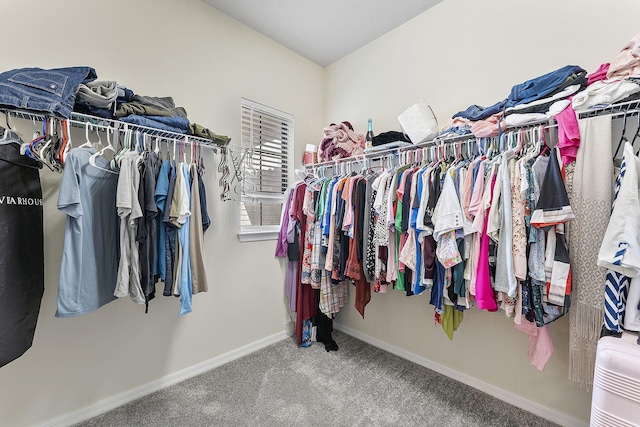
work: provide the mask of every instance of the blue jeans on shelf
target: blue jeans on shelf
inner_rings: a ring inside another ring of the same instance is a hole
[[[189,122],[186,118],[178,116],[171,117],[159,116],[152,116],[130,115],[118,119],[122,122],[134,124],[177,133],[187,133],[189,128]]]
[[[0,73],[0,105],[23,109],[39,111],[62,117],[69,118],[74,106],[76,91],[80,83],[86,83],[96,79],[97,75],[94,69],[90,67],[69,67],[63,68],[46,70],[38,68],[22,68]]]

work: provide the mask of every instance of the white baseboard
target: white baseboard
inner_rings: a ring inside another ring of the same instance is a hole
[[[41,427],[64,427],[76,424],[102,414],[146,395],[165,388],[215,368],[254,352],[267,346],[285,339],[287,335],[283,331],[233,350],[221,355],[173,373],[128,391],[115,395],[84,408],[40,424]]]
[[[468,375],[425,358],[365,334],[346,326],[334,322],[334,328],[367,343],[446,376],[484,392],[505,402],[553,422],[566,427],[587,427],[588,424],[563,413],[557,411],[485,382]]]

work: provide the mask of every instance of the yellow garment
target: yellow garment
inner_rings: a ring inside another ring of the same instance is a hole
[[[456,310],[453,306],[448,305],[444,304],[444,312],[441,319],[442,327],[445,332],[451,341],[453,339],[454,332],[458,329],[458,326],[462,323],[464,315],[463,311]]]

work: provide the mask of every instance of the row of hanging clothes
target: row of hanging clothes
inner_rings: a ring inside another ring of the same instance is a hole
[[[46,167],[62,174],[57,207],[67,215],[59,280],[56,317],[71,317],[91,312],[120,297],[129,296],[135,303],[145,305],[146,311],[159,286],[164,296],[180,297],[180,316],[192,311],[192,294],[207,291],[207,280],[204,265],[204,234],[210,225],[204,179],[205,170],[202,155],[202,144],[189,137],[173,138],[159,137],[127,126],[115,127],[104,121],[80,123],[76,120],[42,117],[42,130],[36,130],[30,142],[23,142],[15,131],[9,113],[5,112],[7,126],[6,135],[12,135],[20,154],[31,161],[36,168]],[[71,127],[84,127],[84,139],[78,131],[72,136]],[[37,129],[36,117],[21,113],[20,118],[30,118]]]
[[[408,296],[426,294],[434,310],[434,317],[451,340],[467,309],[474,308],[490,311],[502,310],[523,331],[536,338],[546,357],[534,362],[541,370],[552,351],[551,338],[545,326],[563,315],[570,305],[571,279],[564,224],[574,218],[564,185],[560,148],[548,149],[549,127],[536,126],[502,134],[498,137],[460,140],[377,157],[379,165],[375,168],[370,157],[363,160],[363,168],[358,173],[346,170],[346,163],[339,164],[335,176],[326,177],[326,166],[308,168],[307,176],[293,187],[287,199],[276,254],[289,259],[286,278],[286,290],[290,310],[296,313],[296,331],[299,344],[305,345],[305,328],[316,326],[315,317],[319,313],[330,320],[347,303],[348,283],[355,285],[355,307],[363,317],[372,292],[385,293],[391,288]]]
[[[65,155],[65,165],[58,200],[58,209],[67,214],[62,262],[59,280],[57,317],[68,317],[88,313],[118,298],[129,296],[132,301],[146,306],[146,311],[159,285],[163,296],[174,296],[180,299],[179,316],[192,312],[192,295],[208,290],[204,259],[204,233],[211,223],[208,212],[201,147],[186,140],[173,141],[173,156],[168,146],[163,154],[160,140],[146,134],[128,129],[123,132],[122,144],[115,143],[111,130],[106,128],[107,145],[100,149],[87,145],[72,149]]]
[[[145,306],[145,313],[158,290],[163,296],[180,298],[179,316],[192,312],[192,295],[209,290],[204,261],[204,234],[211,224],[208,209],[203,149],[219,148],[205,139],[74,113],[68,120],[25,111],[4,109],[5,126],[0,128],[0,229],[5,250],[0,262],[0,356],[0,366],[15,360],[31,346],[44,290],[44,203],[40,179],[40,170],[48,170],[62,174],[56,207],[66,215],[57,297],[56,317],[72,317],[92,312],[112,301],[127,296],[136,303]],[[228,169],[224,155],[220,166]]]

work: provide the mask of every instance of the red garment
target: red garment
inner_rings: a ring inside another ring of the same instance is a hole
[[[303,324],[305,320],[309,319],[315,315],[317,310],[317,304],[314,292],[310,285],[302,284],[301,279],[302,261],[299,261],[296,280],[297,293],[296,304],[296,336],[298,345],[302,345],[302,336]],[[296,187],[294,197],[293,204],[294,208],[293,212],[293,216],[300,226],[300,251],[301,257],[304,252],[304,244],[306,233],[306,216],[303,212],[303,205],[306,188],[306,184],[302,183]]]
[[[371,287],[370,283],[366,281],[363,268],[362,260],[358,260],[357,253],[358,241],[363,238],[361,229],[354,226],[354,230],[353,237],[350,241],[349,257],[347,261],[346,272],[347,276],[354,280],[356,293],[355,298],[355,307],[364,319],[365,306],[370,302],[371,296]],[[354,224],[359,224],[362,220],[364,212],[366,185],[364,179],[360,178],[353,183],[355,187],[353,192],[354,208]]]

